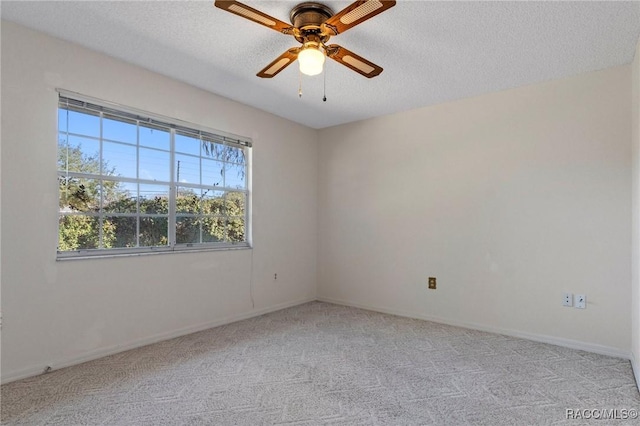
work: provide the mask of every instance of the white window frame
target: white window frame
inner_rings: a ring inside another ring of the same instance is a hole
[[[168,236],[168,246],[83,249],[68,251],[57,250],[57,260],[146,254],[218,250],[241,249],[251,248],[251,194],[250,190],[251,180],[251,148],[253,144],[250,138],[210,129],[203,126],[94,98],[62,89],[56,89],[59,97],[57,112],[62,107],[75,106],[76,111],[87,110],[100,115],[101,121],[105,114],[135,121],[140,125],[157,126],[170,133],[170,181],[161,181],[106,175],[102,169],[102,128],[100,132],[100,175],[58,170],[57,174],[58,178],[62,176],[154,185],[164,185],[169,187]],[[228,242],[176,243],[176,218],[182,214],[176,212],[176,204],[178,187],[186,187],[194,189],[210,189],[215,191],[245,193],[244,214],[244,242]],[[213,186],[198,184],[187,184],[176,182],[175,157],[175,137],[177,133],[186,136],[200,138],[207,141],[243,149],[245,158],[245,189],[220,186]],[[102,211],[102,204],[98,213],[77,213],[86,216],[117,216],[136,217],[138,225],[141,214],[139,209],[134,213],[109,213]],[[74,214],[59,211],[57,216]],[[140,148],[139,140],[135,142],[138,151]],[[140,232],[138,228],[135,235],[138,240]],[[102,229],[100,229],[100,244],[102,241]],[[58,128],[56,134],[58,140],[60,132]],[[139,155],[136,155],[136,162],[140,161]],[[168,215],[158,214],[163,217]]]

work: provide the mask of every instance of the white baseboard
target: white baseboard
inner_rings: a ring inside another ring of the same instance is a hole
[[[46,364],[55,370],[75,365],[125,351],[204,330],[258,316],[268,313],[314,301],[316,297],[311,297],[250,311],[242,314],[226,317],[205,323],[185,327],[165,333],[161,333],[145,338],[133,341],[120,345],[115,345],[86,352],[78,356],[56,360]],[[43,373],[45,365],[38,365],[2,375],[1,382],[3,384],[22,379],[38,375]]]
[[[632,354],[616,348],[551,336],[489,326],[481,324],[458,321],[430,316],[422,314],[350,302],[343,300],[321,297],[310,297],[289,302],[283,303],[233,316],[226,317],[209,322],[154,335],[148,338],[140,339],[120,345],[116,345],[87,352],[79,356],[54,361],[48,364],[54,370],[75,365],[110,355],[196,332],[273,312],[317,300],[323,302],[349,306],[384,313],[400,316],[419,319],[466,328],[511,336],[606,355],[630,360],[638,387],[640,391],[640,362]],[[4,374],[1,379],[2,384],[41,374],[44,369],[44,364]]]
[[[632,369],[634,373],[636,384],[638,388],[639,392],[640,390],[640,360],[639,360],[635,357],[633,352],[632,351],[630,362],[631,360]]]
[[[317,297],[318,301],[348,306],[410,318],[420,319],[449,325],[516,337],[525,339],[594,353],[626,359],[631,359],[631,353],[617,348],[545,335],[525,332],[473,323],[430,316],[418,313],[361,304],[337,299],[322,297]],[[636,374],[636,382],[638,382],[638,375],[639,371],[635,368]]]

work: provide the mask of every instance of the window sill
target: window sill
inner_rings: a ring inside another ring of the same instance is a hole
[[[171,248],[147,249],[143,250],[127,249],[108,251],[95,251],[65,252],[57,254],[56,261],[84,260],[89,259],[118,258],[122,257],[143,256],[151,256],[165,254],[176,254],[193,253],[223,251],[250,250],[254,248],[248,244],[243,245],[234,245],[214,247],[189,247]]]

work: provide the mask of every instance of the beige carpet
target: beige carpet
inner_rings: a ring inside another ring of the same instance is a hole
[[[410,425],[490,425],[585,424],[585,420],[566,420],[566,409],[616,409],[619,417],[624,411],[640,408],[640,399],[628,361],[530,341],[324,303],[315,302],[155,344],[2,386],[2,424],[121,425]],[[594,421],[601,425],[640,424],[639,420]]]

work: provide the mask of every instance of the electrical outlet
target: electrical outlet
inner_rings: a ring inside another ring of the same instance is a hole
[[[571,293],[563,293],[562,305],[566,307],[572,307],[573,305],[573,294]]]
[[[436,278],[434,277],[429,277],[428,280],[428,288],[431,289],[436,289]]]
[[[274,273],[274,281],[277,280],[277,273]]]
[[[576,298],[575,307],[581,309],[586,309],[586,295],[576,295]]]

